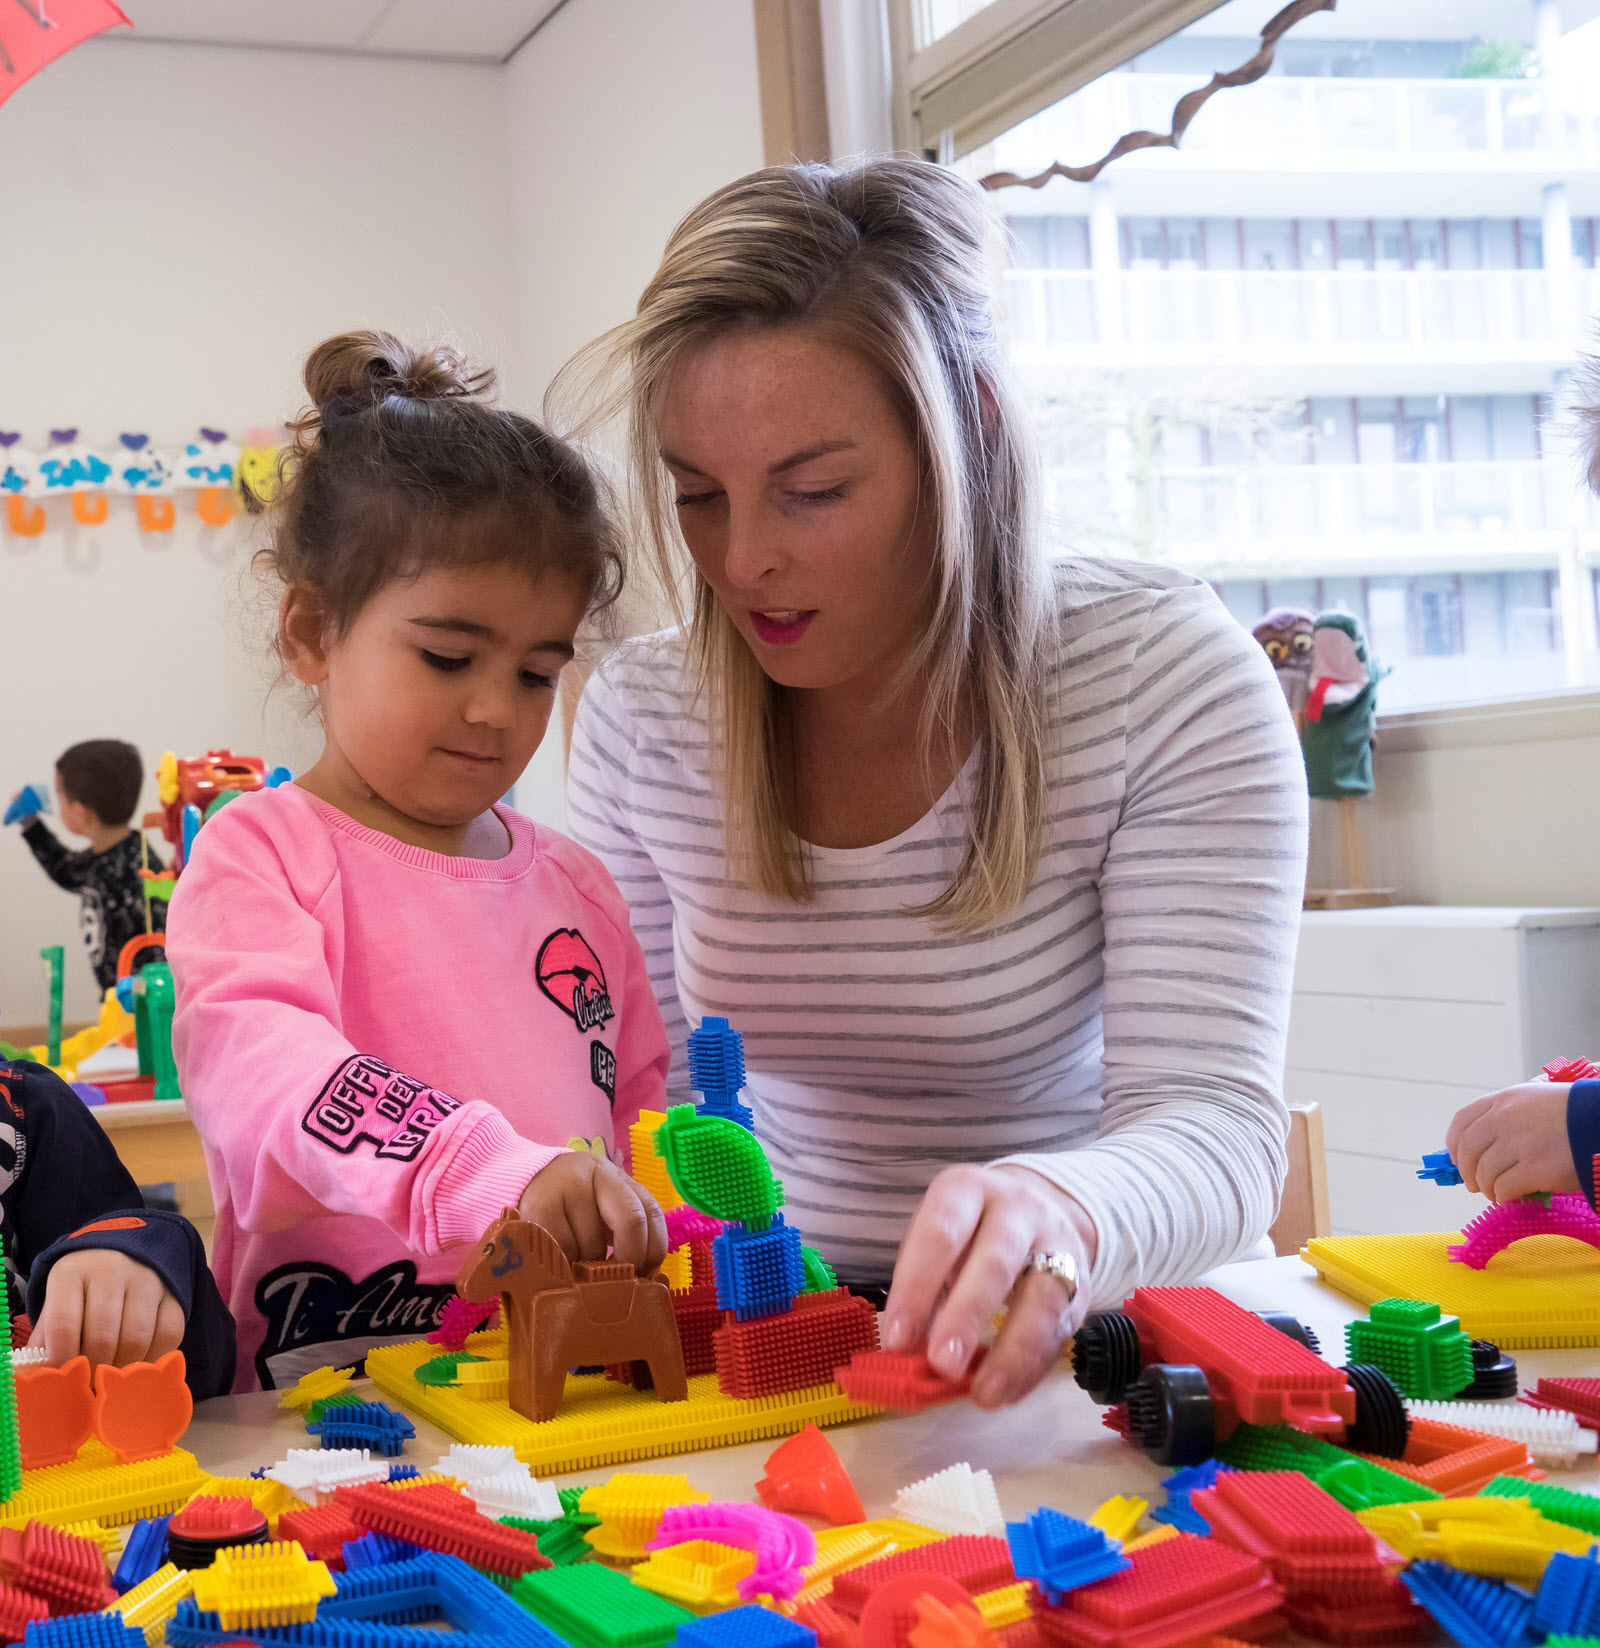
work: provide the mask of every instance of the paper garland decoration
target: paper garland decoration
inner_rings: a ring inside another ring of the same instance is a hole
[[[155,447],[145,433],[122,433],[115,448],[96,448],[79,441],[76,427],[49,430],[51,445],[42,451],[22,446],[20,432],[0,431],[0,498],[5,500],[8,525],[18,535],[35,536],[45,529],[45,516],[37,501],[70,496],[76,521],[96,525],[108,518],[108,495],[134,498],[140,523],[146,530],[169,530],[176,520],[176,493],[197,493],[197,515],[207,524],[220,527],[232,519],[246,483],[255,498],[269,497],[277,478],[278,447],[274,431],[252,430],[245,444],[232,441],[225,430],[201,427],[196,438],[180,447]]]

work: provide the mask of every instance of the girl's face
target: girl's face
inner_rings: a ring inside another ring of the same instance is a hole
[[[879,687],[923,634],[930,606],[931,520],[919,507],[921,480],[917,455],[903,422],[874,369],[812,328],[793,328],[734,332],[711,343],[680,368],[667,388],[658,430],[662,456],[676,485],[678,519],[697,568],[767,674],[786,688]]]
[[[371,597],[342,635],[327,643],[313,604],[287,592],[280,617],[286,655],[297,679],[318,689],[327,739],[321,766],[357,794],[368,793],[400,816],[435,828],[459,828],[479,816],[512,787],[543,739],[560,669],[573,657],[575,632],[587,608],[585,590],[556,573],[536,580],[514,566],[492,563],[439,570],[389,583]]]

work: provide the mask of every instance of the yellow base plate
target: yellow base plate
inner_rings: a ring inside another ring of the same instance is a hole
[[[441,1353],[438,1345],[414,1341],[369,1350],[365,1370],[377,1386],[411,1412],[427,1418],[460,1442],[510,1446],[536,1473],[571,1471],[792,1434],[810,1423],[827,1426],[872,1415],[881,1409],[851,1401],[835,1383],[756,1400],[729,1399],[720,1394],[714,1374],[690,1378],[688,1400],[670,1404],[599,1375],[569,1375],[560,1413],[552,1420],[537,1423],[512,1410],[506,1400],[474,1400],[453,1387],[424,1385],[414,1378],[415,1369]],[[469,1339],[466,1350],[485,1357],[505,1356],[504,1333],[500,1331]]]
[[[1600,1253],[1567,1237],[1549,1235],[1527,1238],[1498,1254],[1480,1271],[1448,1259],[1447,1249],[1463,1240],[1458,1232],[1314,1239],[1300,1254],[1331,1287],[1364,1304],[1394,1296],[1437,1303],[1445,1313],[1457,1315],[1468,1335],[1492,1341],[1504,1349],[1594,1346],[1600,1343]]]
[[[74,1462],[24,1471],[21,1490],[0,1506],[0,1527],[18,1527],[32,1518],[59,1526],[91,1519],[111,1527],[178,1510],[207,1480],[192,1454],[180,1448],[152,1459],[119,1465],[111,1451],[95,1439],[88,1440]]]

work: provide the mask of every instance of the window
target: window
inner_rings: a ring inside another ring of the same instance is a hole
[[[1068,542],[1180,565],[1209,580],[1244,623],[1276,604],[1342,608],[1361,616],[1388,677],[1382,700],[1389,710],[1547,690],[1600,680],[1600,509],[1582,487],[1556,411],[1600,296],[1600,21],[1568,29],[1553,4],[1463,14],[1450,0],[1393,0],[1353,15],[1314,14],[1282,40],[1272,70],[1255,84],[1217,93],[1197,114],[1179,150],[1149,148],[1119,158],[1094,181],[995,192],[1013,239],[1004,324],[1044,440],[1049,501]],[[1166,130],[1176,98],[1251,57],[1269,6],[1229,0],[957,160],[974,177],[1094,160],[1128,129]],[[946,11],[978,11],[975,0],[943,0]]]

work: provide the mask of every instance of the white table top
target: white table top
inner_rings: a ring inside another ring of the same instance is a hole
[[[960,1461],[993,1473],[1002,1509],[1009,1519],[1020,1519],[1045,1503],[1080,1517],[1114,1494],[1139,1494],[1158,1507],[1165,1499],[1158,1486],[1166,1472],[1101,1426],[1103,1411],[1074,1385],[1064,1364],[1019,1405],[989,1414],[966,1402],[951,1403],[916,1415],[886,1415],[826,1432],[857,1487],[869,1517],[888,1515],[897,1489]],[[279,1410],[275,1393],[256,1393],[201,1403],[184,1444],[216,1474],[243,1474],[310,1442],[299,1416]],[[1315,1331],[1332,1360],[1343,1362],[1343,1324],[1366,1312],[1321,1283],[1310,1266],[1291,1256],[1221,1267],[1202,1279],[1248,1308],[1290,1310]],[[616,1469],[681,1473],[716,1499],[749,1499],[777,1440],[767,1441],[579,1472],[553,1479],[561,1483],[602,1481]],[[1600,1352],[1592,1349],[1515,1352],[1523,1385],[1530,1388],[1539,1376],[1594,1373]],[[448,1448],[450,1439],[429,1422],[414,1417],[417,1433],[405,1456],[425,1469]],[[1600,1475],[1590,1455],[1587,1470],[1550,1473],[1552,1483],[1600,1493]]]

